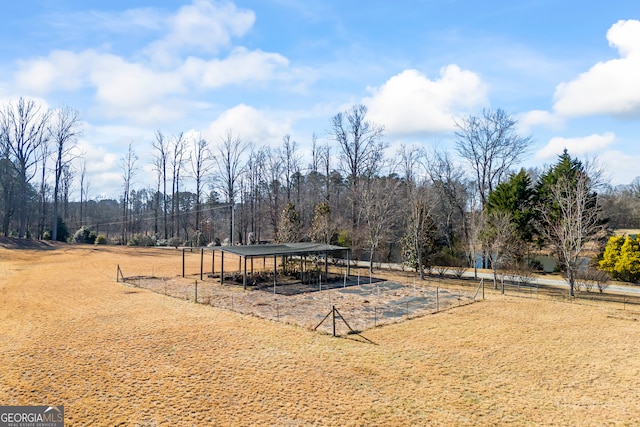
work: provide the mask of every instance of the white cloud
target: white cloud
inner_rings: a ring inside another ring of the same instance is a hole
[[[170,106],[165,103],[167,96],[182,93],[185,89],[181,76],[176,73],[168,72],[158,72],[139,64],[128,62],[121,58],[113,55],[97,55],[92,64],[92,68],[89,72],[89,78],[92,84],[96,89],[96,99],[104,108],[109,116],[114,117],[129,115],[139,115],[138,120],[148,116],[150,120],[154,115],[158,119],[167,119],[176,116],[170,113]]]
[[[541,160],[553,158],[561,153],[566,148],[571,155],[577,156],[602,150],[610,145],[615,141],[616,137],[614,133],[609,132],[604,134],[594,134],[583,137],[569,138],[557,137],[551,138],[548,144],[536,153],[536,159]]]
[[[636,177],[640,176],[637,165],[640,163],[640,155],[634,155],[615,150],[607,151],[598,156],[598,161],[603,167],[603,169],[606,173],[611,174],[611,184],[615,185],[624,184],[630,184]]]
[[[487,88],[478,75],[470,71],[462,70],[456,65],[449,65],[441,69],[439,79],[433,80],[416,70],[406,70],[399,74],[392,77],[380,87],[371,89],[372,96],[362,100],[369,107],[369,117],[374,121],[385,126],[388,133],[395,134],[403,134],[444,131],[454,129],[454,116],[487,102],[486,96]]]
[[[218,53],[219,49],[230,46],[232,38],[243,36],[253,25],[255,21],[255,14],[251,11],[238,9],[232,2],[214,2],[207,0],[195,0],[192,4],[181,7],[175,15],[170,16],[165,20],[169,30],[163,38],[150,44],[146,50],[154,59],[164,63],[170,61],[172,55],[191,50],[208,53]]]
[[[269,53],[258,50],[250,51],[244,48],[236,48],[225,59],[214,59],[208,61],[193,57],[188,58],[180,70],[185,75],[193,82],[206,88],[216,88],[232,84],[273,80],[277,75],[277,71],[288,67],[288,59],[276,53]]]
[[[49,56],[30,60],[23,60],[18,62],[19,68],[15,75],[15,83],[19,90],[25,90],[33,93],[44,94],[54,90],[64,90],[71,91],[79,89],[87,83],[87,74],[96,56],[95,52],[89,50],[79,54],[68,51],[57,50],[51,52]]]
[[[155,124],[183,118],[192,110],[199,108],[202,90],[211,90],[234,84],[264,83],[276,80],[294,87],[305,79],[295,75],[298,70],[289,70],[289,60],[280,54],[235,47],[222,57],[198,57],[192,55],[183,60],[179,55],[194,52],[210,54],[230,46],[234,37],[240,37],[250,30],[255,20],[254,12],[238,9],[233,3],[224,1],[194,0],[192,4],[183,6],[170,16],[153,9],[133,9],[117,14],[98,14],[91,18],[102,27],[125,31],[118,19],[140,30],[151,31],[155,35],[164,29],[165,33],[129,59],[111,52],[88,49],[78,52],[67,50],[52,51],[46,56],[19,61],[17,70],[14,74],[15,87],[22,93],[45,95],[55,91],[72,92],[87,89],[94,92],[96,104],[89,108],[92,113],[112,119],[123,118],[133,123]],[[147,61],[139,52],[150,54],[152,61]],[[154,26],[153,19],[160,23]]]
[[[552,130],[558,130],[562,128],[565,122],[558,116],[544,110],[532,110],[522,115],[519,119],[519,131],[524,134],[530,133],[532,128],[538,126],[542,126]]]
[[[93,144],[85,139],[80,139],[77,144],[77,149],[82,155],[81,161],[86,160],[91,169],[89,172],[93,175],[112,171],[118,168],[119,155],[111,152],[108,152],[105,147]]]
[[[280,143],[284,135],[291,133],[290,123],[286,120],[280,120],[270,117],[265,113],[254,108],[244,104],[240,104],[224,112],[213,122],[209,126],[204,135],[207,139],[215,145],[219,143],[221,138],[225,136],[230,129],[234,136],[238,136],[245,141],[253,143],[257,146],[263,146],[265,145],[274,146]]]
[[[554,110],[564,116],[580,116],[598,114],[609,114],[623,116],[640,116],[640,21],[636,20],[621,21],[612,26],[607,33],[607,38],[611,47],[616,48],[621,58],[598,63],[572,81],[561,84],[556,88]]]

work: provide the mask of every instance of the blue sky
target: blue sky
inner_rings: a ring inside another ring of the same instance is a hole
[[[613,184],[626,184],[639,175],[640,153],[640,5],[637,1],[591,2],[538,0],[517,2],[436,0],[360,1],[317,0],[159,1],[74,1],[35,0],[6,4],[0,19],[0,97],[4,103],[20,96],[33,97],[53,108],[66,105],[80,111],[85,127],[79,146],[86,154],[90,175],[90,197],[118,195],[121,185],[119,160],[132,142],[139,156],[138,187],[153,183],[149,150],[156,130],[171,134],[203,135],[215,145],[228,129],[257,146],[277,146],[287,133],[308,153],[313,132],[325,141],[331,116],[358,102],[368,105],[371,119],[385,126],[390,157],[401,142],[453,150],[453,120],[481,112],[483,108],[502,108],[519,118],[522,134],[531,134],[536,144],[522,166],[539,166],[553,162],[564,147],[581,158],[598,156]]]

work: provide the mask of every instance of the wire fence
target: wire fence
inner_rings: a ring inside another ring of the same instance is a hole
[[[631,292],[611,291],[606,284],[601,285],[601,289],[595,286],[585,286],[584,284],[576,283],[574,289],[574,296],[570,295],[568,287],[557,286],[539,283],[535,278],[525,282],[514,280],[504,280],[499,282],[496,290],[487,280],[487,289],[494,291],[498,291],[503,294],[520,297],[538,299],[543,299],[569,303],[624,310],[640,311],[640,295]]]
[[[332,282],[306,285],[300,283],[280,284],[276,286],[249,286],[247,290],[237,283],[221,285],[218,277],[205,277],[202,281],[198,275],[184,278],[178,277],[124,276],[119,265],[117,279],[127,284],[176,298],[275,321],[283,322],[338,335],[343,335],[434,313],[473,303],[482,297],[480,290],[481,282],[477,282],[475,287],[464,288],[443,286],[439,283],[430,281],[408,282],[370,278],[366,280],[353,276]],[[318,324],[334,309],[338,309],[343,322]]]

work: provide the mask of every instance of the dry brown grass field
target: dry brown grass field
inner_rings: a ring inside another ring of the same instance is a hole
[[[597,307],[488,293],[482,302],[362,332],[376,345],[354,339],[336,338],[297,326],[252,317],[201,304],[196,304],[115,282],[116,264],[124,264],[138,274],[178,274],[177,253],[168,250],[56,245],[40,248],[0,248],[0,405],[64,405],[67,426],[190,426],[223,425],[307,426],[512,425],[639,425],[640,413],[640,313],[604,306]]]

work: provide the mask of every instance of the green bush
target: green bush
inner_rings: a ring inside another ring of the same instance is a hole
[[[155,239],[151,236],[143,234],[135,234],[128,240],[127,245],[130,246],[155,246]]]
[[[94,244],[97,245],[107,245],[108,243],[108,241],[105,235],[101,234],[95,238]]]
[[[352,241],[348,231],[346,230],[341,230],[338,235],[337,242],[338,246],[349,247],[351,246]]]
[[[196,231],[193,235],[191,241],[193,246],[200,247],[206,246],[209,242],[205,234],[200,231]]]
[[[599,262],[599,269],[608,273],[617,280],[636,283],[640,282],[640,239],[627,236],[615,236],[610,238],[605,248],[602,258]]]
[[[72,240],[74,243],[89,244],[94,244],[97,236],[95,232],[91,230],[86,226],[83,226],[75,232]]]

